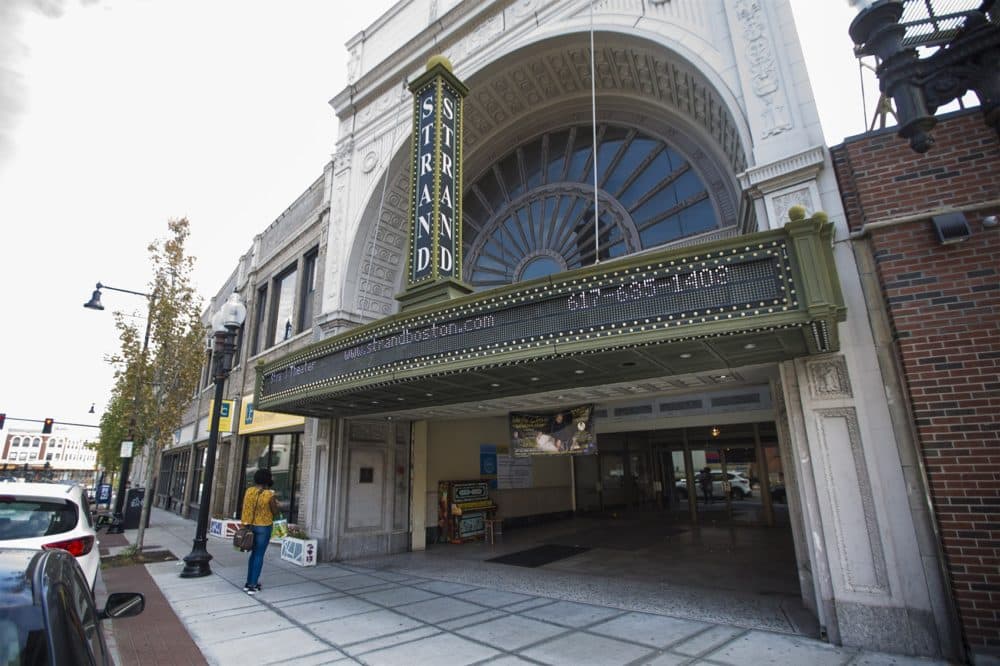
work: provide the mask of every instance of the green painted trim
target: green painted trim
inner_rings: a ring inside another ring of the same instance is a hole
[[[455,298],[444,302],[415,302],[404,311],[313,344],[290,355],[258,367],[256,396],[262,410],[317,396],[336,395],[361,387],[384,385],[415,378],[442,375],[560,356],[595,353],[607,350],[790,328],[802,329],[812,353],[833,351],[838,348],[837,323],[847,318],[830,245],[832,225],[816,218],[790,223],[783,228],[689,247],[669,249],[636,255],[540,279]],[[405,325],[418,328],[429,320],[446,319],[464,311],[468,314],[496,309],[498,302],[529,298],[532,293],[579,289],[578,284],[599,276],[607,280],[664,265],[705,261],[705,256],[727,252],[776,254],[783,246],[786,260],[778,269],[793,298],[785,309],[735,317],[702,317],[699,323],[679,323],[633,327],[624,324],[617,330],[588,339],[569,335],[553,342],[522,347],[513,342],[505,349],[487,354],[465,354],[464,358],[406,361],[416,367],[384,367],[372,376],[334,378],[264,397],[262,388],[264,375],[350,348],[363,339],[385,335]]]

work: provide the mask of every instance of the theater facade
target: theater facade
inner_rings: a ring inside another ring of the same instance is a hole
[[[336,155],[319,185],[328,212],[314,215],[319,274],[308,320],[288,320],[303,337],[279,350],[247,349],[256,385],[242,388],[256,411],[285,415],[285,439],[253,435],[272,457],[239,455],[252,439],[233,431],[228,485],[239,486],[254,462],[273,459],[273,448],[294,445],[297,520],[319,541],[323,559],[349,558],[432,548],[442,539],[440,483],[489,479],[491,501],[508,527],[616,508],[655,507],[666,519],[697,527],[710,519],[695,490],[708,475],[716,475],[726,513],[711,518],[766,529],[787,529],[802,602],[833,643],[940,657],[959,653],[948,584],[901,380],[868,273],[860,269],[787,0],[404,1],[349,42],[348,86],[330,101],[339,119]],[[512,415],[586,414],[575,421],[581,435],[556,444],[545,455],[513,456]],[[247,345],[276,320],[265,299],[248,317]],[[309,250],[293,233],[290,258]],[[222,504],[238,503],[239,492],[228,489]]]

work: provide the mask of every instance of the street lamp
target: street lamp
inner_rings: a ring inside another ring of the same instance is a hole
[[[148,299],[148,312],[147,316],[145,334],[140,357],[140,366],[136,373],[133,407],[129,425],[128,441],[122,443],[121,456],[121,465],[119,477],[119,485],[112,514],[112,521],[107,530],[108,533],[121,534],[124,530],[123,505],[132,453],[132,441],[135,435],[136,418],[141,387],[141,372],[144,366],[148,347],[155,297],[151,294],[113,287],[98,282],[90,300],[83,305],[87,309],[104,310],[101,300],[101,289],[107,289],[142,296]]]
[[[185,566],[180,574],[182,578],[204,577],[212,573],[209,564],[212,557],[207,551],[207,529],[214,478],[214,471],[219,425],[222,408],[224,385],[229,374],[236,349],[235,340],[239,329],[246,317],[246,308],[240,300],[238,294],[233,293],[219,311],[213,316],[212,325],[214,334],[213,371],[215,387],[201,496],[192,551],[184,558]]]

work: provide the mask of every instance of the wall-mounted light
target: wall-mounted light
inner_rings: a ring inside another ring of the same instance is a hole
[[[720,427],[714,426],[710,429],[710,433],[713,438],[718,438],[721,433]]]
[[[931,219],[938,237],[941,244],[948,244],[960,242],[966,240],[971,234],[971,230],[964,214],[960,212],[955,212],[933,216]]]

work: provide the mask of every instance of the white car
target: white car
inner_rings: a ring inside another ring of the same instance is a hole
[[[736,472],[727,472],[729,480],[729,494],[732,499],[739,500],[752,496],[751,484],[747,478]],[[712,484],[712,496],[724,498],[726,494],[723,482],[723,476],[721,471],[715,470],[711,472]],[[679,497],[687,497],[687,479],[683,477],[675,483]],[[702,491],[700,480],[700,472],[695,472],[695,483],[700,498]]]
[[[66,551],[75,556],[93,592],[100,561],[97,534],[90,512],[86,496],[81,486],[52,483],[31,482],[0,485],[0,548],[59,549]]]

